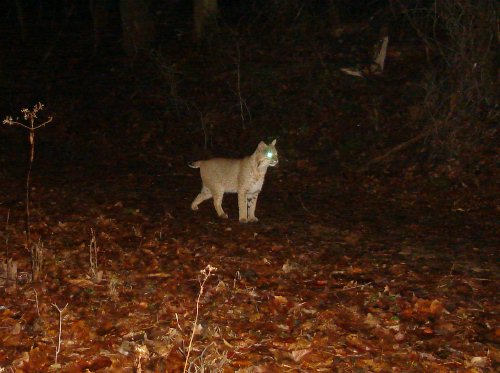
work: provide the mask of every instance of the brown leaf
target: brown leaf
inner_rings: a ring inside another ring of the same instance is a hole
[[[100,356],[102,355],[95,357],[90,363],[89,367],[87,369],[91,371],[95,371],[109,367],[113,364],[110,358],[106,356]]]
[[[403,332],[398,332],[394,337],[395,340],[399,342],[403,341],[405,338],[405,334],[401,333]]]
[[[90,329],[85,320],[78,320],[70,324],[70,330],[74,339],[81,341],[88,341],[93,333]]]
[[[101,325],[97,331],[97,334],[101,336],[103,336],[110,333],[111,331],[115,329],[115,326],[113,322],[109,320],[107,320]]]
[[[83,278],[67,278],[66,281],[73,285],[75,285],[82,288],[92,288],[97,285],[96,284],[90,280]]]
[[[368,350],[370,349],[367,345],[366,341],[362,340],[360,337],[355,334],[349,334],[346,339],[348,344],[351,346],[356,348],[362,351]]]
[[[284,304],[288,303],[288,301],[286,297],[282,296],[274,296],[274,300],[278,303]]]
[[[476,367],[483,368],[487,366],[488,364],[488,358],[486,357],[474,357],[465,365],[468,367]]]
[[[24,342],[21,333],[17,334],[14,334],[6,336],[1,342],[0,344],[5,347],[11,347],[22,346]]]
[[[262,319],[263,315],[260,313],[252,313],[249,318],[250,323],[251,322],[254,322],[259,320]]]
[[[439,300],[436,299],[432,301],[429,307],[429,310],[432,315],[438,316],[443,312],[444,306]]]
[[[379,326],[380,324],[379,320],[370,313],[369,312],[365,318],[364,323],[368,326],[373,328]]]
[[[291,356],[294,361],[296,362],[300,362],[304,357],[306,355],[311,352],[311,349],[301,349],[299,350],[295,350],[291,352]]]
[[[21,325],[18,321],[17,323],[15,323],[11,330],[11,334],[16,335],[20,333],[21,331]]]
[[[435,334],[434,333],[434,332],[432,328],[428,327],[424,327],[422,330],[424,334],[429,335]]]

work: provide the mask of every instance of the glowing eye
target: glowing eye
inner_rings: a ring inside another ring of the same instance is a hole
[[[266,154],[266,155],[268,158],[272,158],[273,154],[273,152],[272,151],[268,151]]]

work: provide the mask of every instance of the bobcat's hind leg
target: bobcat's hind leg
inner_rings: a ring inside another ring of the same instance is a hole
[[[223,195],[225,193],[221,192],[214,192],[213,195],[213,200],[215,209],[219,217],[226,219],[228,218],[228,216],[224,211],[222,207]]]
[[[195,211],[198,210],[198,205],[204,201],[208,199],[212,198],[212,194],[210,190],[207,187],[203,186],[201,191],[193,201],[191,205],[191,209]]]

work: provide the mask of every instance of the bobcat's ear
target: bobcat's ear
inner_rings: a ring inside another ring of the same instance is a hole
[[[271,144],[273,147],[276,143],[276,139],[274,139]]]
[[[258,149],[261,150],[265,149],[267,147],[267,143],[266,145],[263,141],[259,141],[261,142],[258,144]]]

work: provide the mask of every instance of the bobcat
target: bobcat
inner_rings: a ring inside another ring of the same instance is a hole
[[[258,196],[261,190],[268,167],[277,165],[279,160],[275,146],[277,140],[273,140],[269,145],[261,141],[252,155],[239,159],[216,158],[208,160],[198,161],[188,165],[193,168],[200,168],[200,172],[202,180],[202,187],[201,191],[194,200],[191,205],[191,210],[198,210],[198,205],[202,202],[208,199],[213,198],[214,207],[219,217],[224,218],[229,218],[222,208],[222,202],[224,193],[238,193],[239,221],[242,223],[259,221],[255,216],[255,212]]]

